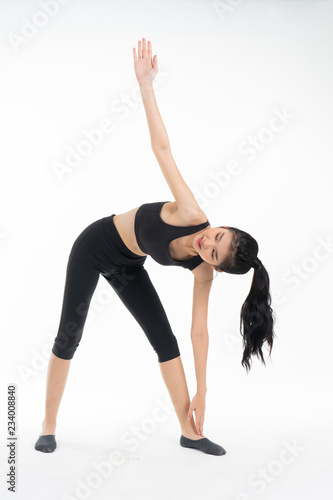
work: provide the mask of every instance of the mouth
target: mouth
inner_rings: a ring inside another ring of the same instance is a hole
[[[203,237],[200,237],[197,242],[198,245],[201,250],[201,242]]]

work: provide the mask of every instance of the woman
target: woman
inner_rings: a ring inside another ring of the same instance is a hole
[[[133,47],[135,73],[139,83],[150,133],[152,149],[173,195],[175,201],[147,203],[121,214],[113,214],[91,223],[75,240],[68,261],[63,303],[59,328],[52,350],[48,367],[45,412],[41,433],[35,445],[37,451],[52,452],[56,449],[55,432],[57,415],[67,378],[70,362],[80,342],[91,299],[97,284],[100,274],[107,280],[142,328],[157,354],[161,373],[177,415],[181,429],[180,445],[215,455],[222,455],[226,453],[223,447],[207,439],[203,433],[206,390],[206,367],[208,348],[207,316],[208,300],[212,282],[213,270],[235,274],[243,274],[255,267],[251,289],[241,310],[241,323],[244,348],[242,363],[246,370],[250,370],[250,357],[254,354],[265,363],[261,347],[266,340],[271,353],[273,342],[273,312],[270,306],[269,279],[267,272],[257,256],[258,244],[249,234],[234,227],[223,226],[212,228],[189,188],[184,181],[173,159],[167,134],[156,104],[152,82],[158,71],[157,55],[152,58],[152,43],[144,38],[138,44],[138,57]],[[194,279],[191,339],[193,347],[197,385],[196,395],[190,400],[177,340],[172,331],[163,306],[144,266],[148,254],[162,265],[180,266],[192,271]]]

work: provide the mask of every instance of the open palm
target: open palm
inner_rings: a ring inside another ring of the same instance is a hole
[[[148,48],[146,45],[146,39],[142,38],[138,43],[138,54],[136,54],[136,50],[137,49],[133,48],[133,52],[135,73],[139,84],[147,83],[151,83],[154,78],[158,72],[157,54],[152,59],[152,46],[150,41],[148,41]]]

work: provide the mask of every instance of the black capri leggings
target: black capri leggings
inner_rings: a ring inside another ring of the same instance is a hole
[[[147,256],[139,256],[128,249],[121,238],[114,224],[113,214],[92,223],[81,232],[73,244],[68,261],[62,309],[59,327],[52,349],[53,354],[62,359],[72,359],[81,339],[91,300],[99,279],[100,274],[105,278],[140,325],[158,356],[158,362],[164,362],[180,356],[177,340],[173,333],[163,306],[157,293],[144,266]]]

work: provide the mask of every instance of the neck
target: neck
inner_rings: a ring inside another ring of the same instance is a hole
[[[198,253],[195,248],[194,248],[192,243],[195,236],[199,236],[202,232],[202,231],[197,232],[199,233],[195,233],[191,235],[185,236],[183,242],[183,248],[187,250],[190,255],[194,255],[192,256],[198,255]]]

